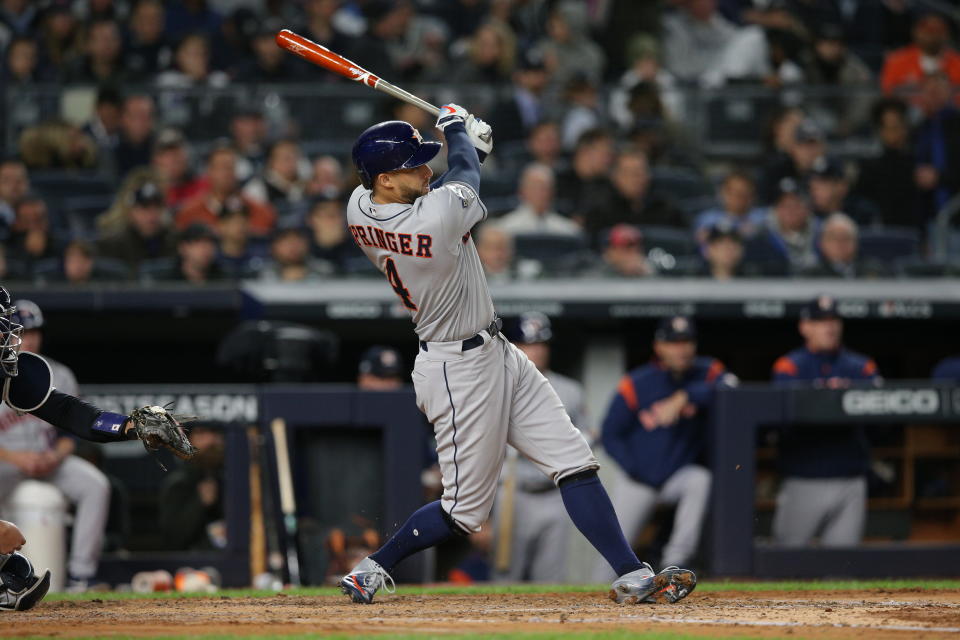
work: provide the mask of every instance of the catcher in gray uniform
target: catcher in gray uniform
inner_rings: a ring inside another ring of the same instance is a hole
[[[509,445],[495,505],[493,526],[494,572],[495,580],[509,582],[528,581],[546,583],[566,582],[567,578],[567,557],[571,526],[563,507],[563,501],[557,486],[532,463]],[[586,420],[583,389],[580,383],[550,369],[550,344],[552,330],[549,318],[540,312],[527,312],[504,333],[531,361],[546,378],[557,394],[575,426],[582,431],[586,428]]]
[[[503,337],[470,229],[488,215],[479,197],[481,160],[492,150],[492,129],[455,104],[443,106],[436,124],[446,138],[448,171],[431,183],[432,172],[427,164],[440,151],[441,143],[425,142],[414,126],[402,121],[383,122],[364,131],[353,147],[353,158],[362,182],[349,198],[347,217],[350,231],[358,246],[385,276],[402,306],[411,314],[420,344],[412,376],[418,405],[434,426],[443,484],[442,498],[417,510],[379,550],[362,561],[339,582],[341,587],[355,602],[370,603],[379,588],[393,589],[390,572],[402,559],[454,536],[478,532],[491,511],[508,442],[558,486],[567,512],[581,532],[608,561],[618,577],[609,593],[616,602],[678,601],[695,587],[694,573],[671,566],[658,573],[638,559],[625,540],[610,501],[597,475],[598,463],[581,433],[572,423],[554,389],[528,358]]]

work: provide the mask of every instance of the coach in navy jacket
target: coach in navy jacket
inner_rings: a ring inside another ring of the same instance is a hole
[[[736,378],[716,359],[696,355],[696,331],[691,319],[680,316],[665,319],[659,324],[654,341],[655,360],[628,373],[620,382],[602,425],[602,440],[605,449],[627,475],[618,483],[613,500],[617,513],[628,539],[634,538],[640,531],[658,502],[678,505],[674,527],[663,554],[663,565],[685,565],[695,553],[710,490],[710,472],[700,464],[707,438],[708,415],[718,384],[736,384]],[[600,579],[599,568],[594,577]]]
[[[866,512],[866,477],[869,467],[869,447],[863,428],[859,426],[784,427],[780,432],[779,465],[783,479],[778,497],[773,530],[775,538],[779,543],[794,546],[808,544],[818,532],[823,546],[848,546],[860,543]],[[873,359],[842,347],[843,326],[834,298],[822,296],[807,304],[801,311],[799,330],[806,344],[778,359],[773,366],[773,382],[779,385],[803,384],[826,388],[843,388],[859,381],[875,382],[880,379]]]

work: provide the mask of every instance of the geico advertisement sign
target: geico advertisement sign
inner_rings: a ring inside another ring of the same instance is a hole
[[[917,414],[922,415],[929,415],[938,413],[940,409],[940,395],[937,389],[894,389],[890,390],[877,389],[873,390],[849,390],[844,393],[842,399],[843,412],[848,415],[884,415],[888,414],[903,415]]]

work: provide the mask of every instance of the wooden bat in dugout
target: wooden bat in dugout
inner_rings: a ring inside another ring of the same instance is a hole
[[[281,509],[286,533],[287,565],[290,581],[294,585],[300,585],[300,573],[297,540],[297,528],[296,507],[285,421],[281,418],[275,418],[270,425],[273,434],[277,468]]]
[[[276,34],[275,41],[281,47],[316,65],[342,76],[388,94],[396,98],[423,109],[437,117],[440,111],[438,107],[382,79],[342,56],[290,30],[284,29]]]

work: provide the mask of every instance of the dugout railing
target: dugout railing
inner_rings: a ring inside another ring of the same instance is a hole
[[[899,381],[886,383],[878,387],[854,387],[846,389],[776,388],[766,385],[747,385],[718,392],[712,420],[712,468],[714,477],[710,534],[706,544],[711,573],[721,576],[750,576],[764,578],[884,577],[895,576],[956,576],[960,565],[960,539],[949,542],[874,542],[848,548],[788,548],[756,540],[755,529],[758,514],[755,505],[756,456],[757,430],[762,427],[781,427],[802,428],[819,425],[863,425],[868,429],[885,425],[908,424],[937,424],[957,428],[960,424],[960,389],[953,385]]]

